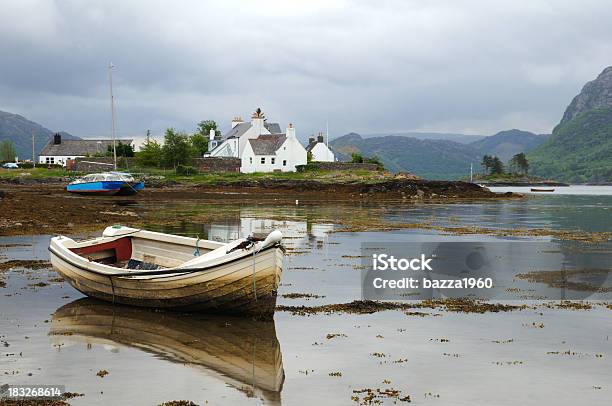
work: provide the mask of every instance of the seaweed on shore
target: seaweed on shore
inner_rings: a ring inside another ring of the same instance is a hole
[[[591,283],[573,280],[570,279],[577,277],[599,277],[602,281],[606,279],[612,271],[609,269],[581,269],[577,270],[543,271],[534,271],[526,273],[517,274],[516,277],[534,283],[544,283],[553,288],[566,289],[577,291],[606,293],[612,292],[612,286],[597,286]]]
[[[512,305],[497,303],[491,303],[479,300],[464,298],[449,298],[447,299],[430,299],[417,302],[386,302],[366,300],[358,300],[348,303],[331,304],[316,306],[291,306],[281,305],[277,306],[276,310],[290,312],[295,315],[327,314],[338,313],[361,314],[371,314],[377,312],[389,310],[401,310],[420,309],[424,308],[445,310],[452,312],[475,313],[502,312],[526,309],[527,305]]]

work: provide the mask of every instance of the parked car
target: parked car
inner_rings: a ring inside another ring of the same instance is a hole
[[[5,164],[1,166],[6,169],[17,169],[20,167],[15,163],[10,162]]]

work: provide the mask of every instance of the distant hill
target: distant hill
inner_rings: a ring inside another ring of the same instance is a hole
[[[527,155],[530,164],[530,173],[540,176],[568,182],[612,182],[612,107],[608,107],[579,113],[566,123],[557,126],[549,140]]]
[[[14,143],[18,156],[20,160],[27,159],[31,159],[32,155],[32,132],[35,136],[35,143],[36,155],[47,143],[54,132],[35,122],[31,121],[20,115],[2,111],[0,111],[0,141],[8,140]],[[65,132],[60,132],[63,139],[80,139]]]
[[[386,136],[390,135],[393,136],[399,136],[410,137],[419,139],[446,140],[458,142],[458,143],[467,144],[484,139],[487,136],[481,135],[474,135],[455,133],[420,132],[399,132],[395,133],[386,133],[364,134],[360,134],[364,138],[368,138]]]
[[[571,102],[567,108],[560,123],[555,127],[551,136],[542,144],[528,154],[532,174],[569,182],[612,182],[612,67],[608,67],[594,80],[586,84],[581,91]]]
[[[504,161],[508,161],[517,153],[530,151],[540,145],[547,139],[548,135],[540,135],[529,132],[516,129],[501,131],[496,134],[468,144],[476,149],[483,155],[495,155]]]
[[[352,153],[357,152],[367,156],[378,156],[388,170],[394,172],[407,171],[427,179],[455,179],[466,176],[469,172],[470,164],[478,165],[481,159],[480,153],[470,146],[455,142],[444,140],[421,140],[413,137],[397,136],[391,136],[364,138],[360,135],[355,133],[351,133],[333,140],[329,143],[340,160],[349,160]]]

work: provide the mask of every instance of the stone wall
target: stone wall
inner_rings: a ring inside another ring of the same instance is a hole
[[[307,169],[329,170],[352,171],[357,171],[361,170],[374,171],[378,169],[377,164],[367,163],[336,162],[312,162],[305,166],[301,165],[297,167],[298,172],[302,172]]]
[[[113,159],[112,157],[79,157],[74,160],[74,164],[71,164],[73,171],[88,173],[110,171],[114,170]],[[118,170],[127,170],[135,164],[135,158],[131,157],[127,158],[119,157],[117,158]]]
[[[241,162],[240,158],[220,157],[209,157],[205,158],[195,158],[192,162],[192,166],[196,168],[200,172],[240,172]]]

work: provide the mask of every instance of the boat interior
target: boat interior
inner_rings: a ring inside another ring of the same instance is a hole
[[[70,248],[70,251],[91,261],[120,268],[139,270],[150,270],[176,267],[199,256],[218,248],[224,244],[211,241],[185,237],[174,237],[175,241],[168,241],[130,236],[116,238],[105,238],[79,242],[77,247]]]

